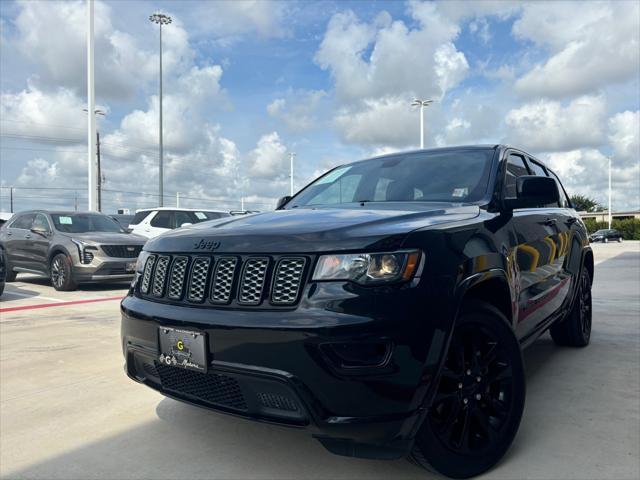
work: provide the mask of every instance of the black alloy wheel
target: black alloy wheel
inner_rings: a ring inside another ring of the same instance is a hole
[[[481,304],[479,309],[463,314],[456,325],[435,395],[427,417],[416,438],[416,446],[412,455],[415,462],[449,477],[458,478],[468,478],[484,472],[497,463],[507,450],[516,434],[524,408],[525,380],[519,344],[506,320],[502,314],[488,305]]]
[[[58,254],[52,259],[50,267],[50,275],[52,284],[56,290],[65,291],[75,290],[78,287],[72,277],[72,270],[71,261],[65,254]]]
[[[551,336],[556,344],[563,346],[583,347],[589,344],[591,335],[592,323],[592,295],[591,291],[592,287],[590,274],[586,268],[583,268],[578,283],[575,302],[572,309],[565,319],[553,325],[550,329]]]

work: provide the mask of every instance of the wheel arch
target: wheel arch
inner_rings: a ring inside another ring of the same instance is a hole
[[[594,257],[592,249],[590,247],[586,247],[583,256],[583,268],[586,268],[589,273],[591,282],[593,285],[594,275],[594,268],[595,266],[594,261]]]
[[[48,254],[47,265],[47,270],[49,273],[51,263],[54,257],[59,254],[63,254],[69,257],[71,257],[71,255],[67,248],[61,245],[54,245],[50,250]]]
[[[479,301],[490,305],[500,311],[507,320],[511,327],[517,314],[514,310],[514,296],[511,288],[509,284],[507,273],[501,269],[492,269],[487,271],[474,274],[463,281],[457,289],[456,300],[456,318],[464,307],[470,303]]]

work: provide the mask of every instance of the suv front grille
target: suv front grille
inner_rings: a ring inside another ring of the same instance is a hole
[[[308,261],[306,257],[290,257],[240,256],[224,255],[216,256],[194,255],[150,255],[145,265],[139,290],[142,295],[149,295],[155,299],[192,304],[212,303],[225,306],[259,306],[266,302],[276,306],[291,306],[297,303],[304,285],[304,278]]]
[[[266,271],[268,266],[268,259],[264,258],[253,258],[246,261],[243,270],[239,298],[239,303],[250,305],[255,305],[260,303],[265,280]]]
[[[286,258],[279,261],[276,271],[271,300],[275,304],[289,304],[293,302],[297,299],[306,260],[305,258]]]
[[[142,249],[142,245],[101,245],[100,248],[104,251],[106,255],[110,257],[125,258],[137,258]]]

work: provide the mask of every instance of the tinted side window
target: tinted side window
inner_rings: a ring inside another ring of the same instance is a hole
[[[174,228],[178,228],[182,226],[182,224],[187,223],[197,223],[193,221],[195,220],[194,219],[190,214],[190,212],[176,211],[175,214],[175,224]]]
[[[132,220],[129,223],[129,225],[136,225],[143,221],[149,214],[151,212],[147,211],[144,211],[136,213]]]
[[[9,228],[25,229],[27,230],[31,228],[35,215],[36,214],[25,214],[17,217],[9,226]]]
[[[174,228],[173,223],[174,225],[173,218],[173,212],[169,211],[159,211],[150,222],[150,225],[154,227],[170,229]]]
[[[535,162],[530,160],[529,165],[534,175],[539,176],[547,176],[545,168],[541,165]]]
[[[505,198],[516,198],[517,195],[516,190],[516,178],[525,175],[529,175],[529,172],[527,168],[523,157],[516,154],[510,154],[507,161],[505,184]]]
[[[571,208],[571,203],[559,179],[555,173],[548,169],[550,176],[555,179],[558,187],[559,193],[560,208]]]
[[[34,221],[33,222],[32,227],[48,231],[50,231],[50,228],[49,223],[45,216],[42,214],[37,214]]]

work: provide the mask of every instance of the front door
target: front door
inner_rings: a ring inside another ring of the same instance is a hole
[[[537,208],[515,209],[509,225],[514,243],[513,254],[517,288],[518,312],[516,331],[519,338],[526,337],[559,308],[571,285],[562,278],[562,267],[565,256],[564,241],[556,214],[557,207],[541,206]],[[504,194],[505,198],[516,198],[515,184],[518,176],[535,174],[528,165],[523,154],[512,152],[508,156]]]

